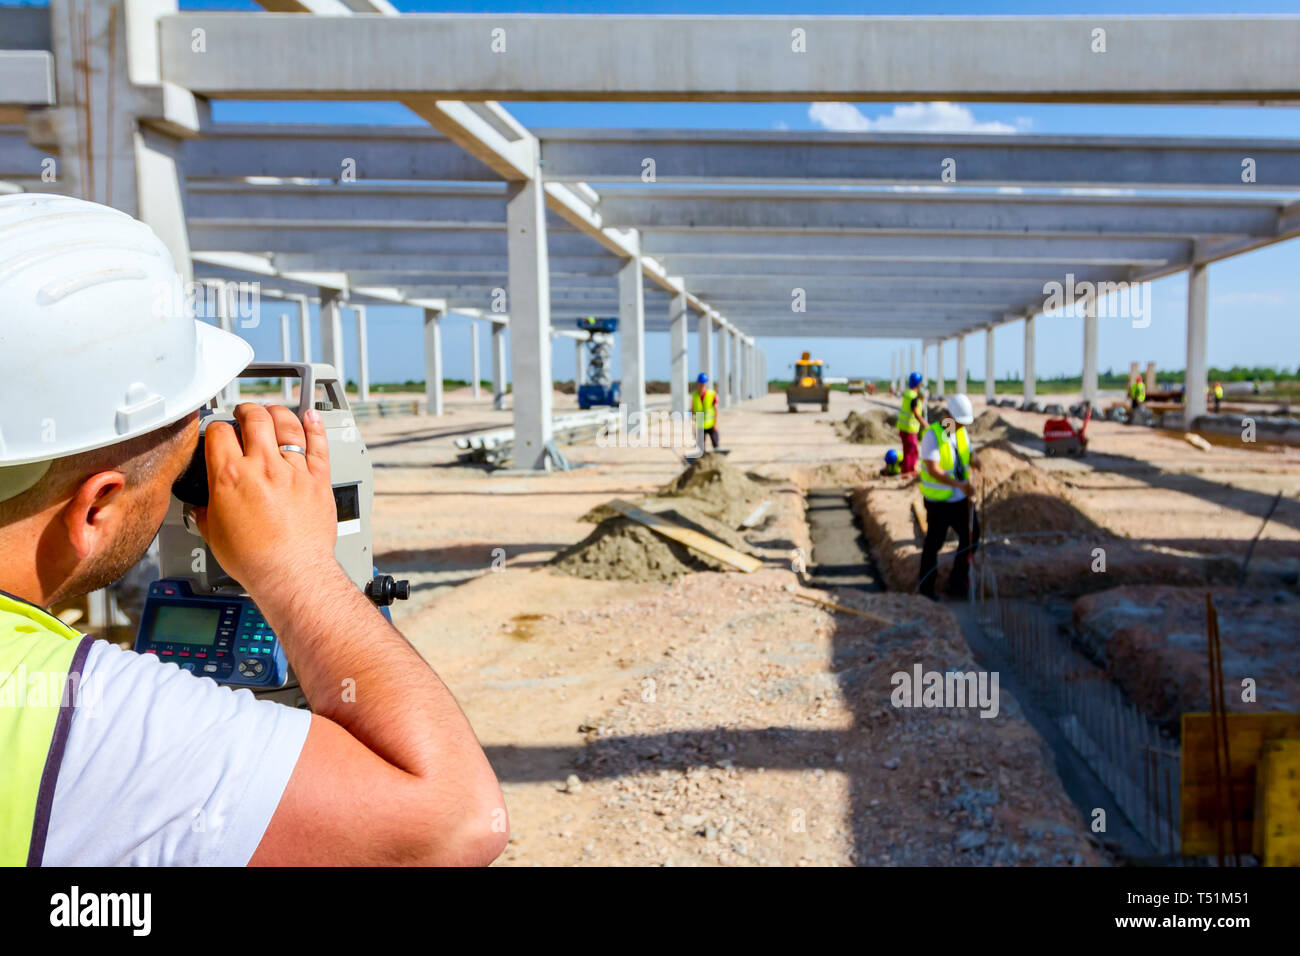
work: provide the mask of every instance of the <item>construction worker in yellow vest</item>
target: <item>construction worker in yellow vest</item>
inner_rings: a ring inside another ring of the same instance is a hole
[[[194,515],[213,557],[246,590],[278,637],[313,712],[262,700],[160,659],[82,635],[48,609],[114,583],[144,555],[172,504],[171,486],[197,453],[200,409],[247,366],[254,352],[241,338],[192,317],[168,246],[146,225],[115,209],[69,197],[21,193],[0,196],[0,560],[0,865],[269,865],[486,864],[503,849],[509,834],[499,787],[472,729],[445,685],[334,560],[339,527],[322,415],[245,403],[234,410],[239,429],[216,422],[205,433],[210,503]]]
[[[713,449],[717,451],[719,443],[719,434],[716,426],[718,397],[716,392],[710,388],[708,374],[700,373],[697,378],[697,388],[692,394],[692,409],[697,432],[697,442],[702,455],[706,449],[706,439],[712,442]]]
[[[916,472],[920,451],[918,443],[918,436],[924,424],[923,397],[919,387],[923,380],[919,373],[914,372],[909,375],[907,389],[903,392],[897,422],[903,449],[901,474],[912,474]]]
[[[1224,390],[1220,382],[1214,381],[1213,386],[1214,410],[1217,414],[1220,410],[1221,404],[1224,394]]]
[[[1130,419],[1132,421],[1138,408],[1142,406],[1146,399],[1146,388],[1144,380],[1138,376],[1131,385],[1129,390],[1130,404]]]
[[[935,600],[938,556],[950,528],[957,532],[958,544],[946,590],[952,597],[965,597],[968,591],[970,561],[979,541],[978,518],[972,506],[971,468],[975,467],[965,426],[974,421],[973,409],[968,396],[957,394],[948,399],[945,417],[926,429],[921,444],[922,469],[920,483],[926,518],[926,531],[921,558],[919,592]]]

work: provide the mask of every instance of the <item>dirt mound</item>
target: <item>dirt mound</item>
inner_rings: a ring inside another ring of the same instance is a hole
[[[1026,444],[1042,438],[1041,436],[1009,422],[999,414],[991,409],[984,409],[967,428],[968,436],[975,442],[990,443],[1001,440]]]
[[[983,512],[984,524],[990,534],[1001,535],[1055,532],[1108,538],[1110,534],[1102,529],[1077,506],[1062,482],[1031,465],[1026,465],[1016,470],[986,493]]]
[[[600,580],[669,581],[687,572],[710,569],[702,557],[679,543],[663,538],[648,528],[628,518],[618,517],[602,521],[587,538],[556,556],[551,563],[556,570],[576,577]]]
[[[658,491],[657,495],[662,498],[685,498],[694,500],[703,512],[730,528],[737,528],[769,494],[764,486],[730,463],[725,456],[709,453],[692,462],[684,471]]]
[[[1144,712],[1175,730],[1182,713],[1209,710],[1205,591],[1204,587],[1124,586],[1078,599],[1071,614],[1084,651],[1107,669]],[[1300,622],[1300,600],[1277,592],[1219,588],[1213,593],[1220,620],[1226,707],[1231,711],[1294,711],[1300,704],[1300,651],[1293,637]],[[1266,672],[1271,678],[1257,682],[1257,701],[1242,702],[1242,680]]]
[[[840,437],[849,442],[870,445],[885,445],[897,443],[898,439],[896,424],[896,416],[883,410],[871,409],[864,412],[851,411],[844,421],[836,424],[835,428]]]
[[[579,577],[603,580],[666,581],[690,572],[704,570],[729,570],[730,566],[664,537],[615,510],[606,503],[589,510],[580,520],[597,525],[588,537],[557,555],[550,563],[559,571]],[[642,507],[749,555],[756,553],[736,529],[769,494],[762,481],[747,475],[721,455],[707,454],[691,464]]]
[[[578,577],[601,580],[668,581],[688,572],[706,570],[729,570],[730,566],[658,534],[640,523],[625,517],[605,504],[590,511],[582,520],[597,521],[597,527],[587,538],[557,555],[550,563],[559,571]],[[678,499],[669,507],[654,508],[654,512],[682,525],[712,537],[743,553],[755,554],[743,536],[714,519],[695,502],[688,499]]]
[[[1001,441],[979,449],[976,458],[979,467],[974,472],[980,487],[987,494],[1018,471],[1030,466],[1026,457],[1013,449],[1009,442]]]

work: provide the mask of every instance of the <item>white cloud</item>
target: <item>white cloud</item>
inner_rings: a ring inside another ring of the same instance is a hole
[[[866,116],[855,104],[839,102],[822,102],[810,104],[808,115],[810,120],[828,130],[839,131],[994,133],[1013,133],[1028,126],[1028,120],[1017,120],[1017,126],[997,121],[977,121],[969,108],[962,105],[940,101],[896,105],[890,114],[873,118]]]

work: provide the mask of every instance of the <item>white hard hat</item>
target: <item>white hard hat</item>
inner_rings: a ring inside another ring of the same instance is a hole
[[[70,197],[20,193],[0,196],[0,501],[13,496],[37,483],[53,459],[117,443],[173,423],[203,405],[252,361],[253,349],[240,338],[194,318],[168,248],[148,226],[110,207]]]
[[[958,424],[969,425],[974,421],[973,408],[971,401],[965,394],[958,393],[950,397],[947,401],[947,411]]]

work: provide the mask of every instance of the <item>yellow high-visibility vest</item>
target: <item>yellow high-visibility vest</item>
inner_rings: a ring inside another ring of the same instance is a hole
[[[937,422],[928,429],[936,438],[940,455],[940,469],[950,477],[954,477],[955,463],[952,446],[948,441],[943,429],[942,423]],[[956,489],[934,481],[923,466],[920,475],[920,488],[924,497],[931,500],[941,501],[951,499]],[[958,426],[956,433],[957,456],[964,468],[969,472],[970,460],[970,448],[965,427]]]
[[[707,389],[702,396],[698,391],[692,393],[692,410],[698,428],[706,430],[712,429],[716,423],[717,395],[713,389]]]
[[[39,865],[43,855],[55,785],[72,718],[74,698],[91,641],[33,604],[0,592],[0,764],[3,768],[3,784],[0,788],[0,866]]]
[[[899,432],[914,434],[918,433],[920,429],[920,422],[912,413],[912,402],[920,396],[916,389],[909,388],[904,392],[897,422]]]
[[[1133,384],[1131,388],[1131,397],[1140,402],[1144,402],[1146,397],[1146,390],[1144,381],[1138,378]]]
[[[1218,399],[1222,399],[1224,393],[1222,386],[1216,384],[1214,387],[1214,396]]]

